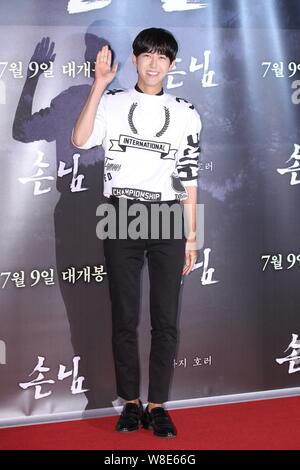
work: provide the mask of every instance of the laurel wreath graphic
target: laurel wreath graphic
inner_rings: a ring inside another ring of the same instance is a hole
[[[133,116],[134,112],[138,105],[137,101],[131,105],[128,115],[128,122],[131,130],[134,134],[138,134],[138,132],[133,122]],[[170,124],[170,113],[169,109],[165,106],[164,105],[165,117],[165,121],[163,126],[160,131],[159,131],[154,135],[157,137],[161,137],[166,131]]]

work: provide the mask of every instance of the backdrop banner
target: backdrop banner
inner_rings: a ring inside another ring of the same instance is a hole
[[[120,403],[116,394],[111,341],[111,310],[102,241],[96,236],[97,207],[107,199],[103,196],[103,169],[106,164],[101,147],[81,151],[70,143],[72,128],[88,96],[93,80],[95,56],[101,47],[108,43],[120,68],[109,89],[132,88],[138,78],[131,60],[132,41],[140,30],[154,26],[171,30],[180,45],[175,67],[167,76],[164,85],[165,91],[194,104],[202,119],[200,165],[198,185],[199,201],[204,207],[204,242],[192,273],[182,280],[180,299],[180,339],[174,365],[170,400],[176,401],[300,387],[300,343],[299,300],[300,258],[298,205],[300,190],[300,2],[285,0],[209,0],[200,2],[192,0],[32,0],[2,1],[0,8],[0,141],[1,163],[0,196],[1,200],[0,249],[0,424],[30,422],[41,416],[48,422],[58,415],[91,410],[91,415]],[[147,399],[150,334],[148,269],[146,263],[143,269],[139,329],[142,382],[141,397]]]

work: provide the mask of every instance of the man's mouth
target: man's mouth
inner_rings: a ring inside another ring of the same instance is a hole
[[[160,74],[157,72],[148,71],[147,74],[151,76],[156,76]]]

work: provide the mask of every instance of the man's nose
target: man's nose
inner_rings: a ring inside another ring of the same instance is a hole
[[[153,56],[152,54],[150,64],[154,69],[156,66],[157,62],[157,58],[154,54]]]

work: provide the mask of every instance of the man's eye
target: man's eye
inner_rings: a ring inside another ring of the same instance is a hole
[[[166,60],[166,56],[160,56],[160,59]]]

